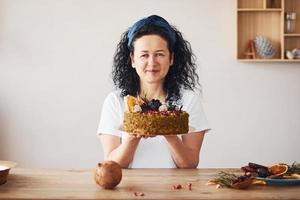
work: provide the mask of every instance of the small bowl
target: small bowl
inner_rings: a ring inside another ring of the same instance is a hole
[[[9,174],[10,169],[16,166],[16,163],[11,161],[4,161],[0,160],[0,185],[4,184],[5,182],[6,184],[8,174]]]

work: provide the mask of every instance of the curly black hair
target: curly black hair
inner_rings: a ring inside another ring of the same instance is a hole
[[[136,96],[140,91],[140,84],[139,77],[135,69],[131,65],[131,60],[130,55],[134,50],[134,41],[139,38],[145,35],[157,35],[161,37],[167,41],[168,47],[170,54],[174,53],[174,59],[173,64],[170,68],[165,78],[163,86],[164,91],[167,95],[167,101],[176,101],[180,99],[181,95],[180,91],[183,87],[185,89],[194,90],[199,84],[199,78],[196,72],[195,56],[192,51],[191,46],[189,42],[183,39],[182,35],[173,25],[172,27],[176,35],[176,42],[173,49],[170,46],[170,39],[166,33],[158,26],[151,24],[145,26],[139,30],[136,34],[130,47],[128,47],[128,37],[127,35],[129,30],[125,31],[122,35],[119,43],[116,50],[113,61],[113,66],[112,75],[113,81],[116,87],[121,90],[121,97],[128,95]]]

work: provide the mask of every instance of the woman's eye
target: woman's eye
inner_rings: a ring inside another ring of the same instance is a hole
[[[163,57],[165,55],[161,53],[160,53],[156,55],[159,55],[157,56]]]
[[[147,57],[149,56],[146,54],[143,54],[140,56],[144,58]]]

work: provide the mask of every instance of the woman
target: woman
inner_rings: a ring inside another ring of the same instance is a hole
[[[204,137],[204,133],[208,130],[207,120],[203,111],[199,95],[192,90],[199,84],[193,54],[189,43],[183,39],[182,34],[175,28],[169,25],[167,21],[158,15],[153,15],[138,21],[127,31],[123,34],[115,55],[112,74],[114,83],[118,90],[113,92],[108,95],[104,102],[98,131],[103,148],[105,160],[113,160],[117,162],[124,168],[130,167],[135,168],[141,167],[144,168],[152,167],[165,168],[197,168],[199,161],[199,154]],[[183,105],[183,109],[189,113],[189,124],[191,127],[188,134],[180,136],[175,135],[169,136],[159,136],[148,138],[137,136],[133,136],[121,131],[123,116],[125,108],[123,97],[127,95],[137,96],[138,95],[144,96],[146,93],[147,99],[158,99],[162,102],[175,101]]]

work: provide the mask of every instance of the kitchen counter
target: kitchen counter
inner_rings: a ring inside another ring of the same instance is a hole
[[[237,199],[300,199],[300,186],[277,186],[255,185],[246,190],[240,190],[224,188],[216,189],[216,186],[207,186],[206,184],[209,179],[213,178],[216,174],[222,170],[228,171],[229,169],[135,169],[131,169],[123,170],[123,177],[121,183],[113,190],[105,190],[98,187],[94,181],[93,170],[58,170],[13,168],[9,174],[7,183],[0,185],[0,199],[101,199],[105,200],[114,199],[182,199],[212,199],[216,200]],[[184,188],[178,190],[174,190],[173,185],[181,184]],[[134,196],[135,191],[137,195],[143,192],[144,196]],[[191,192],[187,186],[190,182],[192,186]],[[232,172],[238,172],[234,169],[229,170]]]

